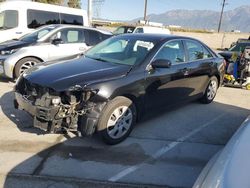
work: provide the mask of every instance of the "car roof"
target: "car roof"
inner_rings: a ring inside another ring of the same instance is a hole
[[[42,27],[52,27],[50,26],[57,28],[57,29],[60,28],[75,28],[86,29],[100,32],[101,33],[109,35],[113,35],[112,32],[106,30],[100,29],[89,27],[77,25],[63,24],[50,24],[52,25],[47,25]]]
[[[163,40],[180,39],[187,39],[199,41],[199,40],[189,37],[181,36],[172,35],[168,34],[162,34],[146,33],[134,33],[130,34],[124,34],[116,36],[118,37],[126,37],[126,38],[128,37],[141,39],[152,40]]]

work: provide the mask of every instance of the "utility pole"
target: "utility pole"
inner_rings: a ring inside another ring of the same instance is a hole
[[[147,0],[145,0],[144,14],[144,18],[145,24],[147,20],[146,16],[147,18]]]
[[[221,13],[219,23],[218,30],[218,34],[220,32],[222,20],[224,9],[226,2],[226,0],[223,0]]]
[[[92,0],[88,0],[88,16],[89,26],[92,26]]]

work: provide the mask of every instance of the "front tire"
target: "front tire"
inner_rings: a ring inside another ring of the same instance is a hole
[[[116,98],[112,100],[108,103],[107,104],[102,113],[98,122],[98,131],[100,134],[104,142],[111,145],[116,144],[122,141],[126,138],[128,137],[132,130],[136,121],[136,110],[135,106],[131,100],[125,97],[116,97]]]
[[[217,93],[218,85],[218,79],[214,76],[212,77],[211,77],[210,81],[203,96],[200,100],[202,103],[207,104],[211,103],[214,99]]]
[[[18,61],[15,67],[14,74],[15,78],[17,78],[22,74],[28,69],[34,66],[39,63],[41,63],[41,61],[36,58],[28,57],[26,58],[24,58]]]

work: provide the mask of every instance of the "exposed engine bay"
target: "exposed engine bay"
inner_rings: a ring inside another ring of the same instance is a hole
[[[50,88],[39,86],[35,84],[31,84],[29,81],[22,77],[17,81],[15,88],[15,96],[16,98],[14,102],[15,108],[27,111],[30,114],[34,117],[34,126],[39,128],[47,132],[51,133],[55,133],[65,131],[78,131],[79,118],[85,114],[90,110],[94,108],[95,104],[89,101],[98,91],[85,87],[79,86],[81,85],[76,85],[63,92],[57,92]]]

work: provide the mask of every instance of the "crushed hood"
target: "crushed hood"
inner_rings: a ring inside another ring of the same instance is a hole
[[[34,84],[42,86],[51,88],[57,91],[64,91],[71,87],[71,86],[80,85],[82,86],[92,84],[98,82],[125,76],[131,67],[126,65],[120,65],[107,62],[104,62],[91,59],[85,57],[81,57],[81,58],[60,62],[47,63],[41,64],[30,69],[24,74],[25,79]]]

